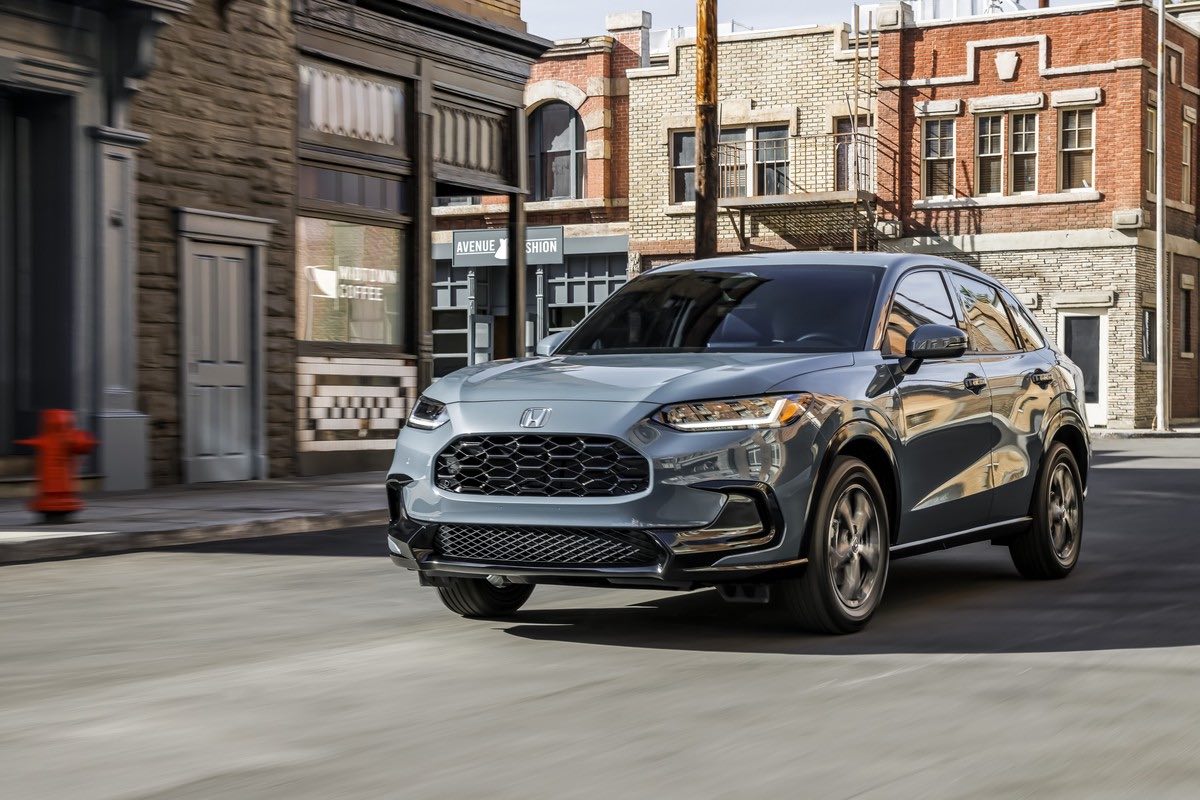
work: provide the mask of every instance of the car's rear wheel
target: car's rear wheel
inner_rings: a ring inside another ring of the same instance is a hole
[[[510,616],[522,607],[534,590],[533,584],[515,584],[484,578],[447,578],[438,588],[439,597],[447,608],[463,617],[493,618]]]
[[[1046,454],[1031,505],[1032,521],[1028,529],[1013,540],[1009,546],[1013,563],[1023,576],[1030,579],[1044,580],[1064,578],[1071,572],[1078,560],[1081,545],[1083,516],[1083,487],[1078,465],[1071,450],[1061,442],[1054,442]]]
[[[832,634],[852,633],[863,628],[878,607],[885,586],[889,564],[889,522],[886,503],[878,481],[864,462],[852,457],[839,457],[835,462],[819,496],[809,535],[808,566],[801,577],[779,583],[773,593],[775,603],[792,623],[811,631]]]

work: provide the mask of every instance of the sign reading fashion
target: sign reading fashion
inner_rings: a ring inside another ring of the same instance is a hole
[[[486,229],[482,230],[454,231],[453,236],[453,246],[452,265],[456,267],[477,267],[505,265],[508,261],[508,233],[506,229]],[[541,227],[528,227],[526,233],[526,264],[531,265],[563,264],[563,228],[559,226]]]

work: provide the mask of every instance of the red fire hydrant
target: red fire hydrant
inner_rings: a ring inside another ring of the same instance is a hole
[[[88,433],[75,428],[73,412],[67,410],[51,409],[41,411],[39,436],[15,442],[36,449],[37,494],[31,501],[29,507],[42,515],[43,521],[50,523],[64,521],[73,513],[83,508],[83,502],[78,493],[75,463],[77,457],[88,453],[96,447],[96,439]]]

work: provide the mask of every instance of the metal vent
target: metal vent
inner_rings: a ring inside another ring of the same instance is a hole
[[[656,564],[660,552],[651,537],[642,532],[617,529],[533,527],[507,527],[461,524],[440,525],[434,541],[434,551],[437,556],[453,560],[538,566],[639,566]]]
[[[606,497],[633,494],[645,490],[649,483],[649,465],[646,459],[625,443],[608,437],[564,435],[482,435],[461,437],[455,440],[438,456],[435,466],[436,485],[443,490],[472,495],[568,497]]]

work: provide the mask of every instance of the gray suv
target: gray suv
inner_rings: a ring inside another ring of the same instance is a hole
[[[967,265],[929,256],[815,253],[737,256],[658,268],[632,280],[571,331],[541,342],[538,356],[476,365],[439,379],[417,402],[398,440],[387,483],[391,558],[437,589],[446,607],[467,617],[505,616],[518,610],[538,583],[687,590],[715,586],[727,600],[774,603],[795,626],[828,633],[850,633],[864,626],[881,602],[891,559],[984,539],[1007,547],[1020,574],[1035,579],[1065,578],[1079,558],[1090,447],[1082,399],[1083,377],[1004,286]]]

